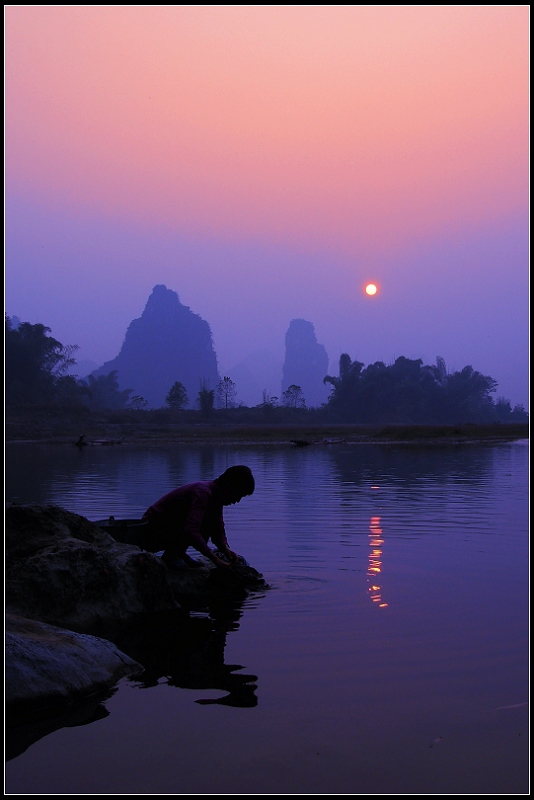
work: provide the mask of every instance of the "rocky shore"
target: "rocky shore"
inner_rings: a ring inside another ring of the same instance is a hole
[[[99,707],[102,696],[108,695],[119,680],[127,676],[143,676],[146,665],[122,651],[116,644],[127,628],[163,614],[170,614],[186,623],[191,609],[205,609],[215,596],[240,600],[251,592],[268,588],[262,576],[251,569],[248,582],[240,575],[220,576],[227,571],[202,558],[197,568],[171,572],[159,557],[132,545],[120,543],[93,522],[56,506],[23,505],[9,504],[6,508],[5,543],[6,548],[5,579],[6,622],[5,683],[5,709],[8,728],[17,730],[10,752],[22,752],[33,740],[66,723],[61,721],[68,710],[87,721]]]

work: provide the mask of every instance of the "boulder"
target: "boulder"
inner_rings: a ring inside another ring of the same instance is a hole
[[[159,558],[134,546],[120,543],[85,518],[56,506],[14,505],[7,506],[5,531],[6,541],[5,599],[8,610],[23,616],[75,631],[104,634],[138,614],[177,608],[167,568]]]
[[[110,641],[86,634],[77,633],[8,613],[6,617],[5,652],[5,695],[6,709],[11,712],[29,707],[35,710],[36,703],[43,708],[110,687],[124,676],[142,673],[143,667],[121,651]]]
[[[108,641],[90,635],[76,633],[7,613],[5,627],[5,751],[7,760],[16,757],[37,740],[62,727],[84,724],[108,714],[102,701],[111,695],[114,685],[123,677],[142,673],[143,667]]]
[[[146,618],[167,612],[181,613],[186,620],[190,609],[208,608],[215,595],[224,603],[226,598],[232,603],[245,597],[249,591],[260,591],[267,587],[261,575],[244,563],[234,570],[217,567],[203,557],[196,568],[170,571],[159,557],[134,545],[119,542],[97,524],[57,506],[9,504],[6,508],[5,538],[6,668],[5,685],[6,715],[9,719],[10,752],[17,754],[42,735],[62,725],[81,724],[102,712],[98,692],[107,691],[122,677],[143,671],[143,666],[119,650],[109,639],[117,638],[120,632]]]
[[[243,600],[252,592],[262,592],[269,588],[262,574],[252,568],[241,555],[237,564],[231,570],[215,566],[210,560],[203,556],[199,556],[196,560],[196,568],[186,566],[182,569],[169,571],[171,583],[175,597],[184,609],[197,609],[210,605],[216,598],[220,599],[224,598],[238,602]],[[225,555],[219,551],[215,551],[220,560],[226,560]]]

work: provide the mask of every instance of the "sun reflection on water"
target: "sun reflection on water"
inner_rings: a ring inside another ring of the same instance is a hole
[[[379,577],[382,571],[382,560],[384,539],[382,537],[383,530],[380,526],[380,516],[372,516],[370,520],[370,527],[369,542],[370,546],[369,559],[369,563],[367,573],[369,586],[368,590],[371,600],[380,608],[388,607],[388,603],[384,602],[382,596],[382,589]]]

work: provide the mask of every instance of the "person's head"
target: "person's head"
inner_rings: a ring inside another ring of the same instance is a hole
[[[236,465],[229,468],[216,479],[217,483],[221,490],[223,499],[223,505],[229,505],[239,502],[245,496],[250,495],[254,492],[255,486],[254,478],[249,467],[242,465]]]

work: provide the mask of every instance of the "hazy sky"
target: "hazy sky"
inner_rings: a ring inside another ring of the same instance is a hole
[[[6,313],[47,325],[62,344],[79,344],[78,358],[102,362],[117,356],[129,321],[140,316],[153,286],[162,282],[211,325],[221,373],[257,350],[268,350],[281,360],[289,320],[300,317],[313,322],[318,341],[326,346],[333,374],[342,351],[367,364],[401,355],[433,363],[439,354],[453,371],[468,364],[499,381],[497,395],[529,406],[529,6],[23,6],[5,6]],[[376,297],[367,297],[362,288],[370,279],[380,286]]]

